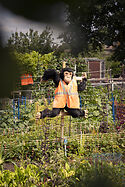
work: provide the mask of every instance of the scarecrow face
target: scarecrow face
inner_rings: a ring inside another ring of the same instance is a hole
[[[72,74],[73,76],[72,72],[65,71],[64,74],[64,80],[66,83],[70,83],[70,82],[72,79]]]

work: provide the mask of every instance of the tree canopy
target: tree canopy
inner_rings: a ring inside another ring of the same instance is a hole
[[[76,1],[69,1],[68,6],[68,13],[69,11],[68,18],[68,29],[65,37],[65,41],[69,43],[71,45],[72,51],[73,54],[77,54],[80,52],[88,50],[88,45],[92,43],[93,49],[97,49],[99,47],[101,51],[101,49],[104,44],[109,45],[114,45],[115,49],[115,52],[113,58],[117,60],[124,60],[125,56],[125,23],[124,19],[125,15],[125,1],[119,0],[96,0],[90,1],[92,0],[83,1],[80,0]]]
[[[53,51],[55,46],[54,43],[52,36],[52,32],[49,27],[46,27],[46,28],[43,32],[39,34],[38,31],[34,31],[33,29],[29,29],[29,32],[23,33],[24,32],[17,33],[19,32],[12,33],[12,34],[7,43],[7,47],[10,49],[15,50],[20,53],[29,53],[33,51],[36,51],[40,53],[41,54],[45,54],[49,53]]]

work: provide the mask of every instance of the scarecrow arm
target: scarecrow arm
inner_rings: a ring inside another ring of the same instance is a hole
[[[79,85],[78,83],[78,91],[82,91],[85,90],[86,86],[86,83],[87,79],[85,77],[80,83]]]
[[[47,69],[47,71],[46,69],[42,78],[42,81],[46,81],[50,79],[54,81],[52,82],[54,82],[56,87],[58,87],[58,86],[60,79],[59,73],[54,69]]]

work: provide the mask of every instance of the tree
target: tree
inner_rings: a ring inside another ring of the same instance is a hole
[[[11,56],[13,56],[18,65],[18,66],[20,70],[20,71],[19,75],[21,76],[23,74],[28,74],[26,73],[30,74],[35,77],[40,76],[42,75],[45,69],[51,68],[55,68],[57,65],[57,59],[53,52],[51,53],[46,54],[42,55],[39,53],[35,51],[33,51],[30,53],[24,53],[26,54],[19,53],[15,51],[16,52],[11,53]]]
[[[28,30],[30,31],[25,33],[19,32],[21,33],[16,32],[12,34],[12,35],[9,39],[7,43],[7,47],[10,49],[15,50],[20,53],[29,53],[33,51],[36,51],[40,53],[41,54],[46,54],[52,52],[54,49],[54,44],[52,36],[52,32],[51,32],[49,27],[45,27],[47,28],[40,34],[39,35],[38,31],[34,31],[31,29]]]
[[[84,1],[79,0],[77,1],[69,1],[68,6],[68,13],[69,11],[68,18],[68,28],[66,34],[64,38],[64,42],[68,42],[72,48],[72,52],[75,56],[76,55],[80,52],[84,52],[89,49],[88,48],[88,44],[92,44],[94,50],[98,47],[101,49],[104,44],[111,45],[119,43],[116,47],[114,55],[113,54],[114,59],[122,61],[125,57],[125,25],[124,21],[125,13],[125,1],[119,0],[106,0],[104,1],[100,0],[100,1],[96,0],[90,1],[92,0]]]
[[[43,74],[45,69],[51,68],[55,69],[58,65],[57,59],[55,55],[54,56],[54,52],[42,55],[35,51],[33,51],[30,53],[24,53],[26,54],[19,53],[15,51],[16,52],[12,52],[11,55],[18,65],[19,68],[18,77],[19,75],[18,84],[16,88],[17,89],[22,89],[21,82],[21,81],[20,77],[24,74],[29,74],[33,76],[34,83],[35,82],[40,83],[41,78],[40,78]],[[35,84],[33,87],[33,88],[38,87],[38,84]],[[29,84],[28,86],[25,86],[25,89],[27,89],[29,88]],[[30,87],[31,89],[31,84]],[[48,87],[49,89],[49,84]],[[24,85],[23,88],[24,90]]]

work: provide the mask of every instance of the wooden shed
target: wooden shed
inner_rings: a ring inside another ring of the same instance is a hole
[[[105,78],[105,64],[104,60],[99,59],[95,58],[85,58],[86,64],[87,62],[88,68],[89,78],[91,79],[95,78],[93,79],[98,78]]]

